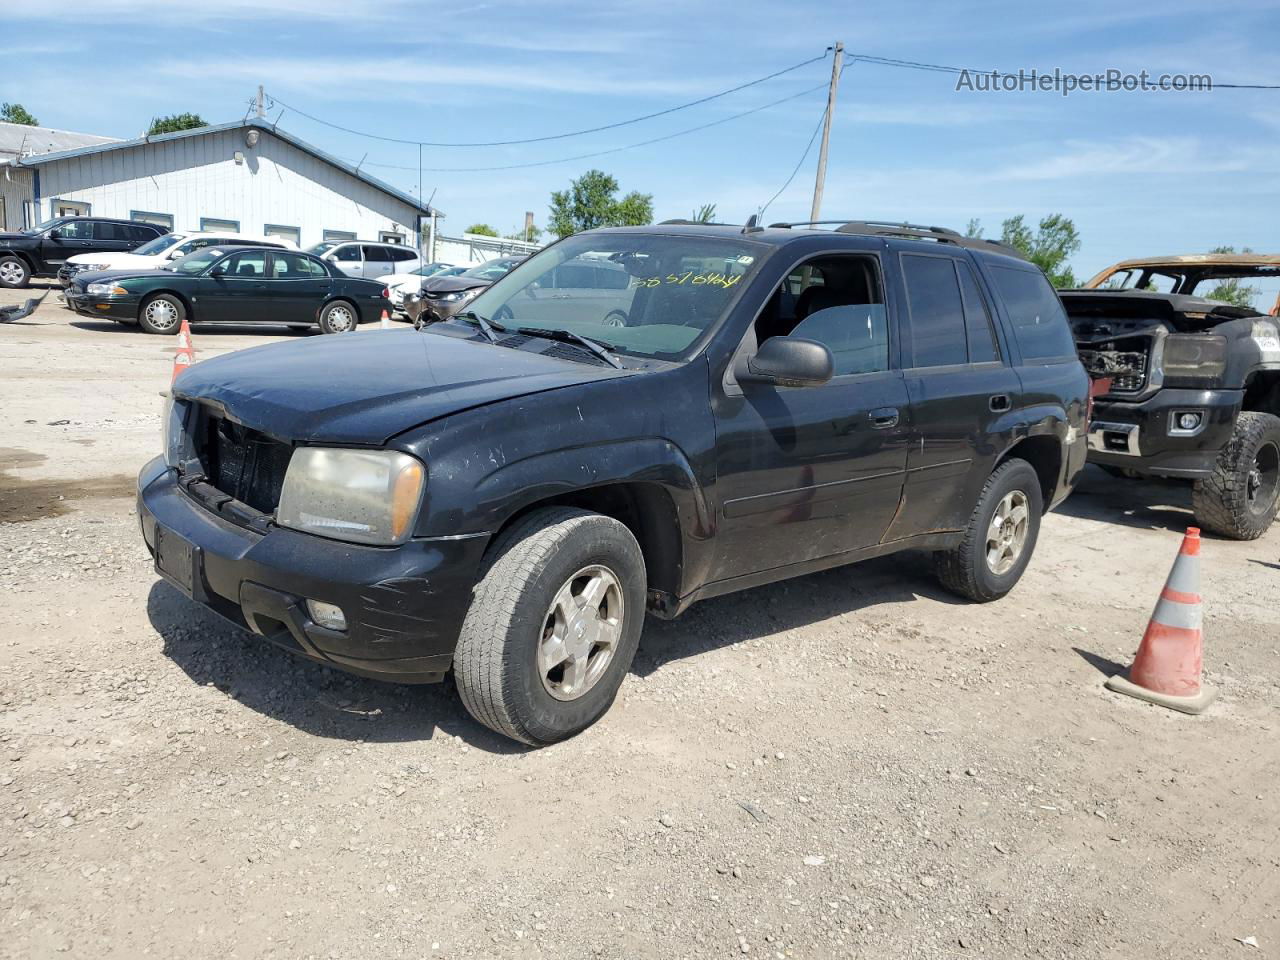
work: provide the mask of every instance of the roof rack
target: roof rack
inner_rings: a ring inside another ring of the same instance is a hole
[[[984,238],[964,236],[957,231],[949,228],[899,222],[825,220],[823,221],[783,222],[771,224],[770,228],[784,228],[835,225],[835,232],[849,234],[931,240],[935,242],[948,243],[967,248],[986,250],[1012,256],[1023,260],[1027,259],[1022,252],[999,241]]]

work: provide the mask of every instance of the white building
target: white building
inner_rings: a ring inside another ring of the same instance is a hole
[[[417,244],[433,211],[421,201],[257,118],[125,141],[102,141],[65,147],[55,140],[49,152],[0,154],[0,221],[7,230],[19,229],[61,215],[88,215],[142,220],[184,230],[224,230],[285,237],[304,247],[326,240],[363,239]],[[31,133],[36,149],[51,138]],[[0,148],[6,143],[7,132],[0,132]]]

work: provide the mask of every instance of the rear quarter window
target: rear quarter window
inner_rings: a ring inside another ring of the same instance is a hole
[[[1074,343],[1064,310],[1056,293],[1043,274],[1037,271],[994,265],[989,269],[1011,320],[1014,335],[1020,349],[1024,362],[1051,361],[1074,359],[1076,355]]]

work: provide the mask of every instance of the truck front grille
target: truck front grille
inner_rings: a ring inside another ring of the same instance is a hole
[[[277,507],[285,475],[293,450],[291,445],[224,418],[211,415],[203,418],[197,438],[196,449],[206,476],[211,484],[221,492],[263,513],[272,514]]]

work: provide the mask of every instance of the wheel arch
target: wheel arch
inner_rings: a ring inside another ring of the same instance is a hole
[[[316,322],[318,323],[324,311],[331,305],[337,302],[342,302],[347,304],[354,310],[356,317],[356,325],[363,323],[364,319],[360,306],[354,297],[345,293],[338,293],[330,296],[321,303],[316,312]]]
[[[15,249],[0,250],[0,259],[11,256],[24,262],[28,269],[30,275],[35,276],[38,272],[36,259],[27,251]]]
[[[193,305],[189,297],[176,290],[166,288],[148,291],[140,296],[138,303],[139,314],[148,302],[158,296],[170,296],[182,303],[188,322],[194,322],[196,318]]]
[[[1250,374],[1246,381],[1241,410],[1245,411],[1265,413],[1280,416],[1280,369],[1261,369]]]
[[[1040,434],[1025,437],[1017,441],[1004,452],[992,468],[993,472],[1010,459],[1022,459],[1029,463],[1036,472],[1040,482],[1044,511],[1048,512],[1061,475],[1063,460],[1062,444],[1056,435]]]

